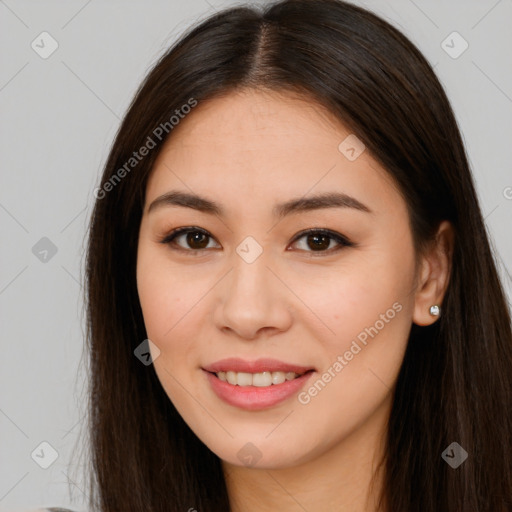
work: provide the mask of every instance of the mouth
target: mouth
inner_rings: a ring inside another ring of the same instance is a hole
[[[286,378],[287,373],[301,375],[311,370],[316,370],[311,366],[305,366],[286,362],[275,359],[267,358],[263,358],[253,361],[248,361],[238,358],[226,358],[203,367],[204,370],[215,374],[223,372],[227,374],[228,372],[256,374],[263,373],[284,373]]]
[[[275,371],[273,372],[267,371],[255,373],[241,372],[236,372],[232,370],[227,371],[222,371],[213,373],[218,379],[229,384],[244,387],[250,386],[261,387],[267,387],[282,384],[287,381],[295,380],[297,378],[314,370],[309,370],[300,374],[293,372]]]
[[[252,362],[234,358],[229,358],[204,367],[202,369],[212,389],[219,398],[230,405],[250,411],[260,410],[274,406],[288,399],[298,392],[315,372],[314,368],[287,363],[271,359],[262,359]]]

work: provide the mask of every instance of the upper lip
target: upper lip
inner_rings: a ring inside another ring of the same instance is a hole
[[[284,372],[293,372],[298,374],[302,374],[310,370],[314,370],[313,367],[304,366],[291,363],[287,363],[275,359],[267,358],[262,358],[252,361],[248,361],[238,358],[226,358],[205,366],[203,366],[203,369],[209,372],[213,373],[229,371],[250,373],[273,372],[281,371]]]

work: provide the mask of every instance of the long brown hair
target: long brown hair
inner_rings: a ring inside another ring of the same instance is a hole
[[[160,384],[152,365],[144,366],[133,351],[147,338],[136,287],[136,253],[147,178],[165,140],[172,136],[171,117],[193,98],[198,102],[248,87],[302,94],[328,108],[363,142],[373,157],[389,172],[406,200],[417,256],[432,238],[442,220],[450,220],[455,230],[454,260],[441,318],[429,328],[413,325],[396,386],[388,432],[382,505],[391,512],[503,512],[512,494],[512,341],[510,314],[490,246],[459,129],[445,93],[427,60],[403,34],[371,12],[340,0],[285,0],[262,7],[234,7],[214,14],[186,32],[155,65],[141,85],[119,129],[106,162],[90,225],[86,266],[87,344],[90,380],[87,426],[91,453],[89,494],[91,511],[112,512],[229,511],[229,502],[220,460],[196,436],[179,415]],[[468,459],[455,470],[440,455],[454,441],[468,451]],[[148,144],[149,136],[153,144],[145,157],[132,162],[133,152]]]

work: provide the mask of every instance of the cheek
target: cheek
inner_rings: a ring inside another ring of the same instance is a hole
[[[181,413],[185,411],[190,404],[190,397],[180,383],[187,382],[187,391],[195,393],[194,387],[191,383],[190,377],[196,370],[196,362],[193,358],[195,352],[189,347],[199,336],[198,327],[205,313],[200,311],[200,299],[204,292],[204,283],[198,283],[189,275],[175,268],[170,268],[168,260],[141,248],[137,265],[137,285],[147,336],[159,349],[159,355],[154,360],[153,367],[166,393]]]
[[[185,334],[184,329],[194,324],[194,316],[197,304],[202,295],[201,291],[203,286],[182,270],[172,267],[164,256],[144,247],[139,247],[137,266],[137,287],[146,330],[148,337],[158,345],[161,351],[167,350],[170,346],[172,339],[182,338]]]
[[[410,293],[414,275],[414,261],[412,251],[404,251],[399,255],[391,245],[373,253],[370,257],[360,257],[344,271],[332,273],[331,279],[317,290],[312,301],[312,309],[316,310],[329,328],[323,339],[324,357],[322,370],[338,376],[329,393],[341,394],[352,393],[352,385],[357,382],[363,384],[356,393],[364,401],[365,396],[371,396],[373,386],[382,387],[381,391],[386,391],[379,379],[391,386],[400,368],[410,332],[414,296]],[[355,406],[358,401],[352,402],[351,397],[344,397]]]
[[[360,269],[351,268],[350,275],[341,273],[322,289],[323,293],[316,293],[316,306],[324,313],[322,317],[335,334],[330,332],[322,338],[323,350],[322,366],[317,379],[297,397],[303,413],[304,428],[314,429],[316,418],[323,417],[328,425],[338,425],[337,429],[329,430],[325,435],[325,443],[335,442],[366,421],[387,399],[400,368],[406,347],[411,324],[410,317],[412,313],[408,288],[411,275],[407,264],[403,261],[398,264],[380,255],[373,263],[363,262]]]
[[[411,266],[406,262],[394,262],[382,255],[378,255],[371,261],[362,261],[353,265],[347,265],[346,270],[330,271],[326,280],[319,280],[317,275],[308,280],[307,272],[302,274],[296,287],[298,295],[306,298],[304,302],[306,307],[317,315],[316,325],[325,332],[324,341],[334,348],[339,349],[361,334],[360,338],[364,339],[365,330],[376,324],[379,331],[389,330],[388,326],[407,315],[403,312],[408,310],[411,298],[409,293],[412,281]],[[307,317],[312,316],[308,312]]]

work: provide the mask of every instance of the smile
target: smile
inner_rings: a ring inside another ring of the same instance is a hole
[[[268,386],[281,384],[287,381],[293,380],[301,375],[294,372],[287,372],[279,371],[271,372],[267,371],[258,373],[252,373],[229,371],[226,372],[222,371],[215,374],[222,381],[227,382],[232,385],[245,386],[268,387]]]
[[[252,362],[234,358],[222,360],[202,368],[208,384],[218,398],[232,406],[250,411],[257,411],[275,406],[289,399],[300,391],[315,372],[314,368],[286,363],[272,359],[261,359]]]

